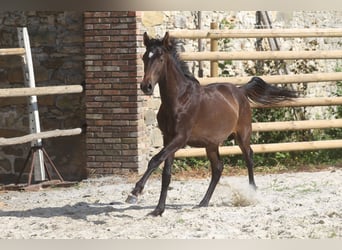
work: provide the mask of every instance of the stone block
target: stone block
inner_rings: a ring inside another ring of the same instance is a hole
[[[158,11],[147,11],[143,13],[142,18],[142,24],[146,27],[150,27],[160,25],[162,24],[164,20],[164,16],[162,12]]]
[[[156,115],[154,111],[154,110],[149,109],[147,110],[146,111],[144,116],[145,124],[148,125],[152,125],[156,123]]]
[[[12,168],[10,160],[6,158],[4,158],[0,156],[0,174],[7,174],[12,172]]]
[[[163,137],[160,130],[158,128],[154,128],[152,131],[151,136],[151,143],[153,147],[157,147],[158,148],[163,146]]]
[[[81,104],[81,98],[82,97],[70,94],[68,95],[61,95],[56,97],[56,107],[60,109],[61,110],[65,111],[67,110],[74,111],[74,112],[80,108]]]

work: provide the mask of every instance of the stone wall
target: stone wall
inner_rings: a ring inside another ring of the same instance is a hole
[[[15,12],[0,12],[0,48],[18,47],[17,27],[23,26],[28,28],[32,52],[35,76],[37,86],[82,84],[84,80],[83,24],[83,12],[17,11]],[[84,112],[84,99],[82,94],[69,94],[65,95],[47,96],[38,97],[38,102],[42,131],[57,129],[64,129],[80,127],[85,123]],[[65,179],[70,180],[77,180],[87,176],[85,166],[85,139],[84,135],[46,139],[43,142],[46,150]],[[29,133],[27,103],[26,98],[0,98],[0,137],[10,137],[21,136]],[[0,183],[12,181],[14,174],[20,170],[29,151],[30,143],[12,146],[0,146]],[[0,56],[0,88],[23,87],[23,76],[20,56]]]
[[[66,180],[82,179],[88,176],[106,175],[118,172],[144,170],[147,165],[147,138],[143,115],[147,97],[141,95],[138,84],[141,80],[143,69],[140,55],[142,54],[141,17],[141,12],[56,12],[32,11],[28,12],[0,12],[0,48],[18,47],[16,26],[27,26],[29,32],[37,86],[73,84],[85,84],[85,94],[38,97],[42,131],[53,129],[74,128],[87,124],[86,135],[48,139],[43,140],[45,147]],[[27,98],[7,98],[1,100],[0,106],[3,119],[0,122],[0,137],[12,137],[28,134]],[[0,147],[0,183],[12,181],[22,166],[30,147],[29,143],[20,145]],[[3,88],[24,86],[19,57],[0,57],[0,83]]]

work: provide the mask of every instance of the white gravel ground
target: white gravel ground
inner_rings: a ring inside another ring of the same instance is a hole
[[[306,173],[292,173],[268,175],[256,175],[257,191],[249,190],[247,177],[223,177],[217,187],[208,208],[192,208],[199,203],[208,187],[209,179],[194,179],[183,181],[173,181],[168,196],[166,210],[162,217],[145,216],[154,209],[160,195],[160,180],[155,178],[148,181],[143,194],[136,205],[125,204],[125,199],[134,186],[134,182],[118,177],[107,177],[87,180],[74,187],[64,188],[51,188],[32,192],[0,191],[0,239],[26,239],[30,238],[45,239],[120,239],[156,238],[161,239],[195,239],[199,238],[248,239],[317,238],[321,239],[332,238],[342,239],[342,168],[336,168],[320,172]]]

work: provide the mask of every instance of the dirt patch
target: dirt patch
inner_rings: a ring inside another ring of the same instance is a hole
[[[334,168],[326,171],[255,175],[258,188],[256,192],[249,188],[247,176],[223,176],[215,191],[208,208],[194,208],[203,197],[209,183],[209,177],[200,178],[178,177],[171,182],[166,209],[162,217],[145,216],[153,210],[157,203],[160,191],[160,178],[156,175],[148,181],[143,194],[136,205],[131,205],[124,202],[128,194],[132,189],[137,178],[110,177],[89,179],[69,188],[52,188],[31,192],[6,191],[0,193],[1,239],[21,239],[32,238],[45,239],[58,238],[62,239],[79,238],[83,239],[152,238],[188,239],[201,238],[250,239],[316,238],[342,238],[342,169]]]

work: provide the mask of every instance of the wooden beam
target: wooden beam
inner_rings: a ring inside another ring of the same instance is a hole
[[[183,52],[179,53],[180,59],[187,61],[203,61],[207,60],[211,61],[234,60],[285,60],[308,59],[338,59],[342,58],[342,50],[332,50],[328,51],[241,51],[219,52]]]
[[[253,132],[279,131],[297,130],[314,129],[338,128],[342,128],[342,119],[335,119],[331,120],[313,120],[293,121],[271,122],[260,122],[252,123],[252,128]]]
[[[25,53],[25,49],[23,48],[1,48],[0,51],[0,56],[9,55],[24,55]]]
[[[202,38],[206,38],[211,39],[215,38],[219,39],[220,38],[269,38],[276,37],[293,38],[297,37],[301,38],[306,37],[342,37],[342,28],[311,28],[309,29],[230,29],[213,31],[209,30],[170,30],[169,32],[170,36],[177,38],[195,39]]]
[[[342,139],[337,140],[314,141],[300,142],[279,143],[263,144],[257,144],[251,145],[252,149],[253,149],[254,153],[264,153],[279,152],[302,151],[314,150],[325,149],[342,148]],[[206,153],[204,148],[186,148],[184,149],[180,149],[176,152],[175,156],[176,158],[197,157],[205,157]],[[241,150],[240,150],[239,146],[223,146],[219,148],[220,155],[234,155],[241,154]]]
[[[57,129],[52,131],[41,132],[33,134],[29,134],[24,136],[19,137],[7,138],[0,137],[0,146],[6,146],[10,145],[21,144],[29,142],[40,139],[44,139],[54,137],[68,136],[81,134],[83,129],[79,128],[73,128],[75,129],[71,129],[61,130]]]
[[[270,84],[277,84],[300,83],[318,82],[335,81],[342,81],[342,72],[334,72],[330,73],[320,73],[304,74],[282,75],[266,75],[260,76],[263,80]],[[247,83],[253,76],[244,76],[242,77],[217,77],[197,78],[201,85],[206,85],[211,83],[220,82],[227,82],[232,83],[238,85],[242,85]]]
[[[254,108],[263,108],[284,107],[292,107],[313,106],[329,106],[342,105],[342,97],[321,97],[311,98],[307,97],[309,98],[297,98],[292,100],[286,101],[281,102],[277,104],[265,105],[253,103],[251,103],[251,107]]]
[[[22,88],[18,88],[0,89],[0,97],[14,97],[31,96],[52,95],[61,94],[76,93],[80,93],[83,91],[83,87],[80,85],[66,85],[62,86],[50,86],[42,87],[28,88],[30,87]]]

